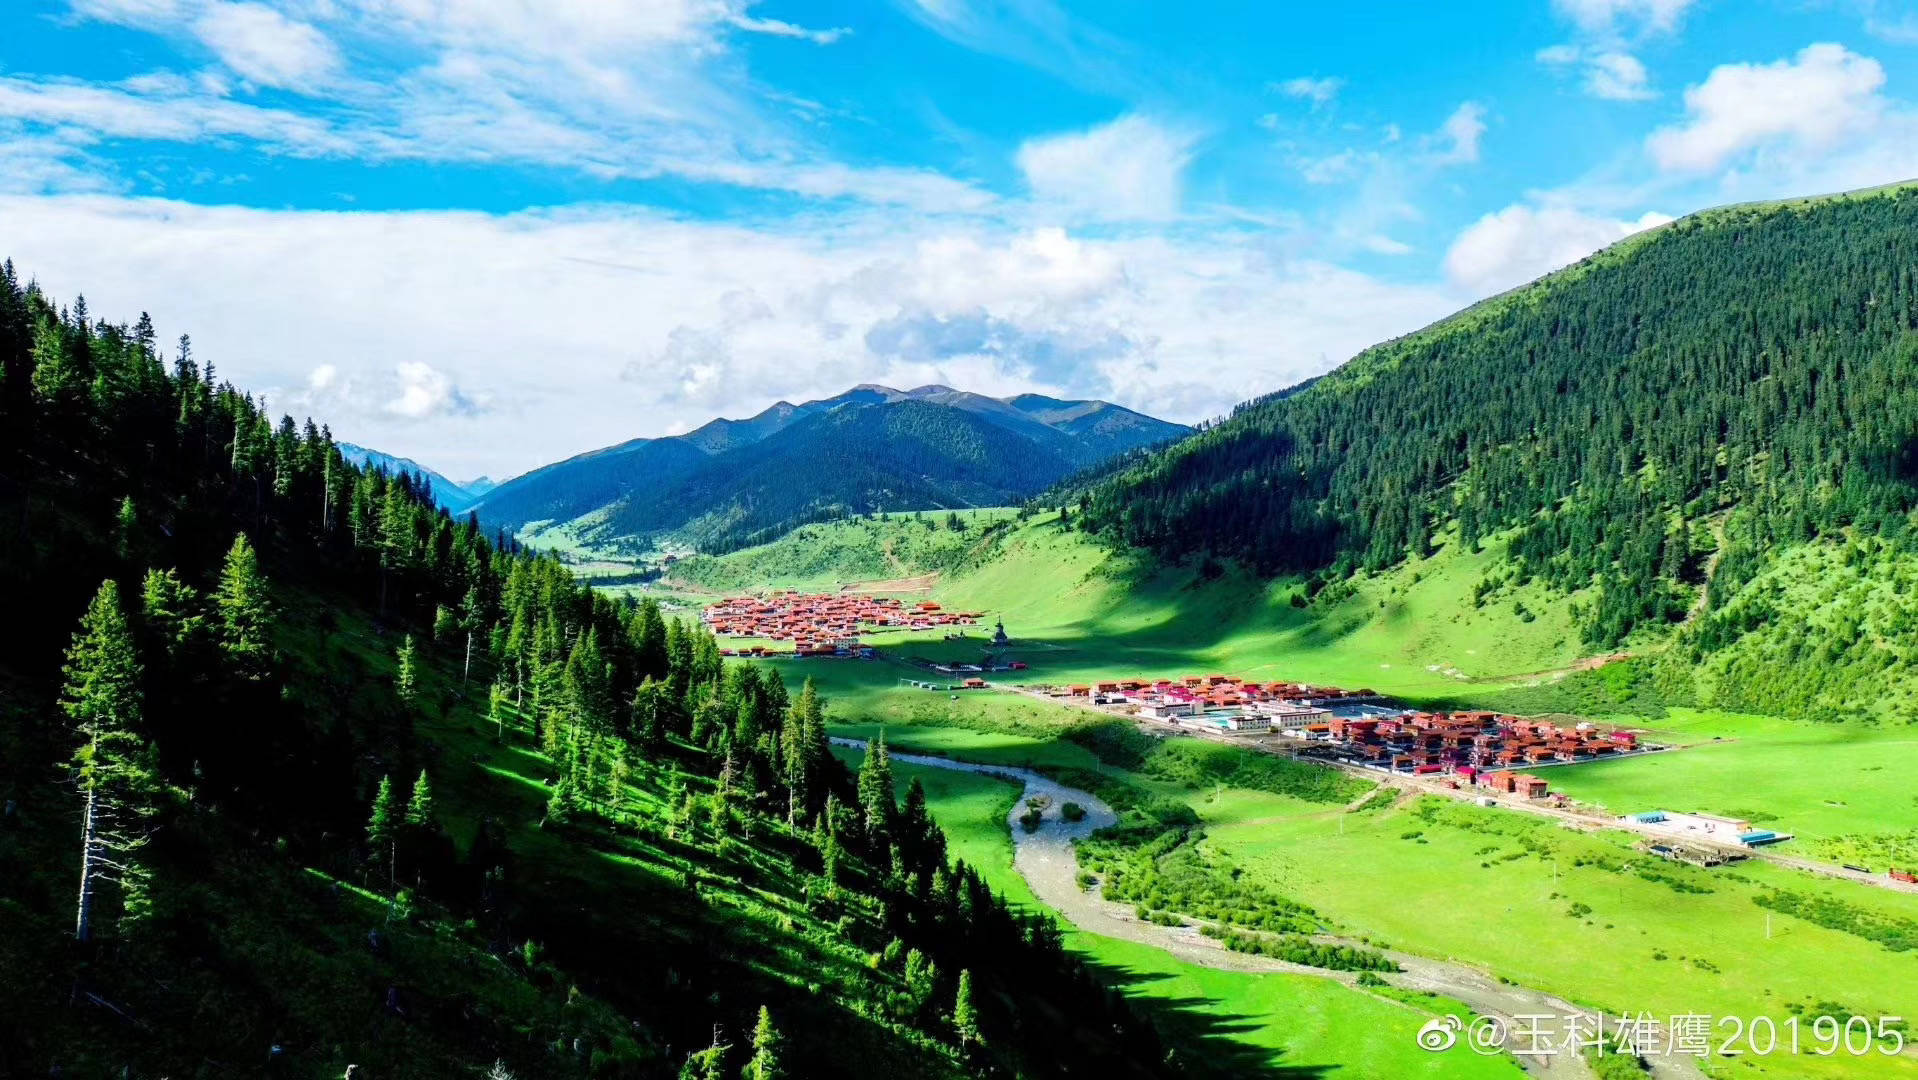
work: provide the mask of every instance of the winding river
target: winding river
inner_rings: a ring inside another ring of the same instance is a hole
[[[1031,769],[893,752],[890,759],[911,765],[993,776],[1023,785],[1022,794],[1006,817],[1015,848],[1014,866],[1039,900],[1080,931],[1159,948],[1184,961],[1216,969],[1252,973],[1280,973],[1325,978],[1356,988],[1357,974],[1300,965],[1268,957],[1231,951],[1193,926],[1164,927],[1137,919],[1131,906],[1104,899],[1097,890],[1080,889],[1074,840],[1117,822],[1113,809],[1090,792],[1063,785]],[[1473,967],[1385,949],[1403,971],[1384,976],[1391,985],[1435,993],[1461,1002],[1480,1015],[1498,1018],[1508,1033],[1522,1030],[1518,1017],[1582,1015],[1591,1023],[1596,1015],[1559,997],[1505,982]],[[1582,1057],[1564,1053],[1551,1056],[1524,1055],[1517,1058],[1530,1073],[1545,1077],[1574,1078],[1594,1075]],[[1690,1059],[1674,1056],[1651,1057],[1652,1074],[1662,1080],[1694,1080],[1704,1075]],[[1040,828],[1029,832],[1017,821],[1031,798],[1046,799]],[[1060,809],[1070,801],[1087,811],[1080,822],[1065,821]],[[1358,941],[1327,936],[1316,940],[1371,949]],[[863,740],[833,737],[833,744],[864,749]],[[1513,1033],[1501,1043],[1510,1050],[1526,1044]],[[1462,1044],[1451,1052],[1469,1053]]]

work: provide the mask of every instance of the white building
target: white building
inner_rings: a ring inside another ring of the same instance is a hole
[[[1328,710],[1282,701],[1266,701],[1254,704],[1252,708],[1267,719],[1269,728],[1285,731],[1299,731],[1314,723],[1324,722],[1331,715]]]
[[[1789,834],[1757,829],[1748,821],[1709,814],[1660,811],[1652,811],[1625,816],[1624,820],[1679,837],[1725,844],[1756,846],[1789,838]]]

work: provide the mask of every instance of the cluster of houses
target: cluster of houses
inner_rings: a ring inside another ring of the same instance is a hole
[[[1154,680],[1120,680],[1053,688],[1056,695],[1120,709],[1132,715],[1213,734],[1278,734],[1320,746],[1317,752],[1354,764],[1394,772],[1441,779],[1495,796],[1541,799],[1551,795],[1547,781],[1520,770],[1567,762],[1591,760],[1641,750],[1637,733],[1582,723],[1572,727],[1486,711],[1443,713],[1388,710],[1374,691],[1281,682],[1262,682],[1221,675]]]
[[[1130,707],[1137,715],[1185,726],[1228,733],[1296,732],[1333,718],[1329,706],[1364,703],[1378,699],[1372,690],[1347,691],[1341,688],[1282,682],[1263,682],[1227,675],[1188,675],[1176,680],[1118,680],[1053,688],[1056,696],[1087,699],[1094,704]]]
[[[1369,716],[1337,716],[1305,728],[1305,738],[1334,744],[1362,763],[1420,775],[1453,774],[1476,783],[1482,775],[1499,770],[1596,759],[1640,749],[1636,732],[1604,729],[1586,722],[1569,728],[1542,721],[1489,712],[1430,713],[1408,712]]]
[[[701,617],[714,636],[791,644],[790,650],[776,645],[757,644],[739,649],[721,649],[726,655],[873,656],[872,648],[860,645],[859,636],[864,630],[929,630],[978,624],[980,613],[949,611],[932,600],[910,604],[895,598],[846,593],[816,594],[783,591],[761,596],[730,597],[706,608]]]

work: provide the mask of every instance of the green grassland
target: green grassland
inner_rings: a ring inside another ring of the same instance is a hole
[[[1793,853],[1834,862],[1918,862],[1918,805],[1903,779],[1918,774],[1918,736],[1903,722],[1811,722],[1782,694],[1784,718],[1667,706],[1645,687],[1686,662],[1681,653],[1717,619],[1739,619],[1756,604],[1811,611],[1823,637],[1904,664],[1886,643],[1906,638],[1904,595],[1917,595],[1918,565],[1862,555],[1870,543],[1800,548],[1673,645],[1648,644],[1650,659],[1583,674],[1500,679],[1569,664],[1579,656],[1567,600],[1507,581],[1492,547],[1472,553],[1446,541],[1433,557],[1351,583],[1354,595],[1293,607],[1298,582],[1259,584],[1227,571],[1208,581],[1193,567],[1142,575],[1126,558],[1043,515],[1002,530],[984,561],[939,577],[931,595],[1005,620],[1016,644],[1007,656],[1031,667],[1004,678],[1035,683],[1218,671],[1373,688],[1427,703],[1468,702],[1529,712],[1570,711],[1655,729],[1657,739],[1706,745],[1684,753],[1555,769],[1552,782],[1572,796],[1622,813],[1659,807],[1735,813],[1800,836]],[[914,674],[892,664],[810,663],[825,692],[880,723],[1045,735],[1060,724],[1035,703],[999,695],[893,693],[900,677]],[[1710,657],[1698,681],[1706,697],[1751,702],[1755,693],[1735,693],[1758,676],[1769,653],[1816,655],[1804,645],[1772,640],[1783,631],[1766,630]],[[982,655],[983,631],[962,640],[897,633],[873,639],[895,655],[974,661]],[[1638,715],[1606,716],[1622,699],[1638,702]]]
[[[937,538],[945,545],[920,558],[902,544],[924,527],[901,520],[810,526],[770,545],[712,559],[691,559],[674,577],[735,587],[825,588],[853,581],[933,575],[929,591],[911,594],[1003,619],[1016,645],[1005,656],[1030,664],[1029,681],[1062,681],[1208,671],[1363,687],[1424,699],[1452,699],[1489,681],[1502,686],[1569,665],[1581,656],[1567,603],[1539,585],[1517,585],[1503,579],[1500,542],[1472,551],[1446,536],[1432,557],[1330,586],[1304,607],[1306,584],[1296,579],[1262,581],[1229,567],[1187,566],[1150,569],[1075,529],[1061,528],[1056,512]],[[895,633],[873,636],[873,643],[933,659],[978,659],[984,632],[962,642],[923,634]],[[1480,601],[1480,583],[1494,586]]]
[[[1447,1077],[1515,1077],[1521,1072],[1511,1061],[1455,1055],[1436,1056],[1418,1049],[1413,1037],[1431,1012],[1317,977],[1223,971],[1181,961],[1160,949],[1067,929],[1066,944],[1132,995],[1169,1031],[1197,1074],[1314,1076]],[[952,856],[980,869],[996,889],[1017,903],[1040,908],[1014,867],[1007,815],[1018,795],[1015,784],[983,776],[895,763],[899,782],[917,778],[927,790],[928,804],[947,835]],[[858,751],[841,751],[845,761],[857,762]]]
[[[1483,966],[1501,977],[1606,1011],[1787,1017],[1795,1007],[1820,1012],[1828,1001],[1860,1014],[1910,1016],[1918,1006],[1917,954],[1769,909],[1755,902],[1778,891],[1822,899],[1869,920],[1918,927],[1918,898],[1759,864],[1712,872],[1664,863],[1638,852],[1627,833],[1577,833],[1540,819],[1433,799],[1372,813],[1289,812],[1268,798],[1230,812],[1238,797],[1228,795],[1226,805],[1209,815],[1208,841],[1257,879],[1340,919],[1349,929],[1406,950]],[[1918,1060],[1878,1058],[1768,1063],[1775,1076],[1915,1076]]]
[[[1422,954],[1464,962],[1526,985],[1609,1011],[1787,1017],[1795,1008],[1813,1014],[1838,1006],[1862,1015],[1918,1013],[1918,953],[1886,946],[1884,928],[1918,930],[1918,898],[1758,864],[1713,873],[1652,860],[1624,833],[1587,834],[1505,811],[1432,801],[1357,813],[1280,794],[1212,783],[1174,783],[1100,762],[1085,746],[1057,735],[1085,722],[1081,711],[1007,695],[967,695],[914,706],[918,692],[893,690],[874,682],[839,682],[833,710],[835,733],[871,737],[882,725],[890,745],[969,759],[1035,766],[1083,781],[1091,774],[1187,802],[1204,822],[1207,845],[1256,882],[1315,908],[1346,932]],[[993,781],[928,770],[924,779],[961,853],[970,860],[1010,856],[1004,815],[1012,789],[991,800],[977,790]],[[1736,1076],[1918,1076],[1918,1060],[1781,1058],[1722,1066]],[[1691,714],[1674,720],[1672,735],[1705,742],[1706,748],[1633,762],[1654,777],[1657,766],[1722,752],[1739,744],[1712,744],[1712,734],[1737,718]],[[1259,1005],[1225,973],[1184,971],[1225,1010],[1256,1017]],[[1839,927],[1758,900],[1794,896],[1841,915]],[[1145,947],[1074,934],[1074,945],[1108,958]],[[1190,967],[1163,953],[1153,953],[1151,970]],[[1809,726],[1772,720],[1782,739]],[[1136,969],[1148,960],[1130,955],[1122,962]],[[1295,1041],[1287,1060],[1306,1060]],[[1022,895],[1016,883],[1001,882],[1010,896]],[[854,674],[879,668],[839,665]]]
[[[1798,838],[1786,847],[1792,854],[1838,862],[1866,861],[1874,870],[1884,870],[1887,852],[1873,853],[1873,840],[1903,839],[1907,848],[1918,831],[1918,792],[1911,780],[1918,771],[1918,732],[1906,725],[1821,724],[1750,715],[1674,708],[1668,718],[1654,723],[1658,737],[1693,745],[1684,752],[1554,768],[1547,774],[1555,788],[1578,800],[1623,813],[1654,809],[1705,811],[1746,818],[1766,828],[1793,833]]]

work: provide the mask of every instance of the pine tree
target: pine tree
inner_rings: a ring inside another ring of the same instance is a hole
[[[892,822],[897,806],[889,758],[882,733],[876,741],[869,739],[858,776],[857,791],[867,833],[875,837],[890,836]]]
[[[384,849],[389,861],[389,884],[396,884],[397,846],[399,829],[398,808],[390,775],[384,775],[381,780],[371,807],[367,828],[367,837],[369,848],[376,856]]]
[[[596,629],[588,627],[568,657],[562,674],[562,688],[567,706],[578,724],[586,730],[599,735],[612,731],[612,711],[613,701],[607,662],[599,646]]]
[[[82,816],[81,875],[74,938],[83,942],[91,938],[96,888],[103,880],[120,884],[125,915],[136,919],[146,910],[149,875],[139,856],[147,838],[146,826],[157,809],[158,784],[151,752],[139,732],[141,720],[140,669],[130,628],[122,609],[117,585],[109,579],[99,587],[66,654],[65,683],[59,704],[72,723],[77,747],[73,760],[77,784],[85,799]]]
[[[142,621],[152,640],[158,643],[171,659],[177,660],[191,653],[201,639],[205,629],[205,617],[198,612],[199,600],[195,590],[181,580],[174,570],[151,569],[145,576],[142,593]]]
[[[428,773],[423,769],[420,773],[413,787],[408,803],[405,818],[406,825],[417,830],[429,830],[433,825],[433,803]]]
[[[116,553],[124,562],[137,564],[140,560],[141,550],[141,539],[138,515],[131,496],[123,497],[116,512],[115,531],[115,543]]]
[[[488,702],[489,718],[496,725],[496,743],[503,744],[506,715],[506,702],[509,696],[507,688],[503,682],[496,680],[489,687]]]
[[[263,679],[271,666],[273,615],[266,582],[253,547],[243,533],[237,536],[227,555],[214,598],[220,645],[243,679]]]
[[[958,980],[954,1006],[951,1019],[962,1051],[972,1046],[984,1043],[979,1028],[978,1017],[973,998],[972,982],[969,969],[961,970]]]
[[[667,629],[657,601],[650,596],[642,601],[629,622],[628,635],[640,678],[664,679],[668,671]]]
[[[418,672],[417,653],[412,635],[407,633],[396,655],[397,664],[395,680],[396,691],[404,707],[410,711],[416,708],[418,703]]]
[[[742,1080],[782,1080],[787,1075],[781,1060],[784,1052],[784,1039],[774,1026],[768,1008],[761,1005],[752,1037],[752,1056],[742,1072]]]
[[[462,675],[462,686],[470,679],[475,636],[484,623],[486,607],[479,586],[475,584],[469,588],[462,600],[458,616],[458,626],[465,633],[465,648]]]
[[[732,1048],[730,1044],[722,1041],[722,1032],[719,1026],[715,1025],[711,1044],[707,1048],[691,1053],[679,1072],[679,1080],[726,1080],[725,1060]]]
[[[830,760],[830,744],[825,731],[822,709],[813,679],[808,678],[797,701],[793,704],[790,717],[783,733],[786,740],[786,780],[800,814],[807,817],[817,813],[823,804],[827,785],[827,770]]]

